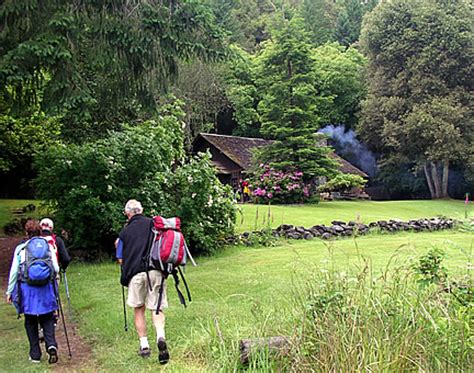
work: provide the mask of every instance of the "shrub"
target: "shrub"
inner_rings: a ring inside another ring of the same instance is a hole
[[[356,188],[363,188],[367,181],[362,178],[362,177],[358,175],[340,173],[335,176],[322,185],[318,187],[318,191],[322,192],[341,191],[345,191],[355,187]]]
[[[58,224],[70,232],[73,243],[76,247],[91,250],[99,250],[110,244],[125,222],[122,212],[125,202],[132,197],[140,200],[145,208],[145,214],[156,214],[182,217],[186,237],[194,243],[194,250],[200,252],[212,252],[219,247],[219,233],[232,230],[235,218],[231,200],[224,196],[227,190],[219,183],[207,157],[193,158],[190,163],[185,164],[184,139],[181,122],[182,111],[175,105],[166,106],[159,117],[134,127],[124,126],[123,132],[113,132],[106,138],[90,143],[52,148],[43,156],[35,161],[40,174],[36,180],[39,197],[55,208]],[[210,197],[215,203],[209,204]],[[195,193],[198,198],[190,197]]]
[[[303,173],[300,171],[291,171],[285,172],[276,170],[267,165],[261,165],[251,183],[252,189],[252,193],[258,202],[292,203],[301,203],[307,200],[311,194],[311,185],[303,183]]]

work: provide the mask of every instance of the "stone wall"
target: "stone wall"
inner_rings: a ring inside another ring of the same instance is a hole
[[[453,228],[457,222],[455,220],[446,218],[424,218],[416,220],[410,220],[406,222],[399,220],[381,220],[367,224],[363,224],[352,221],[347,222],[341,221],[332,221],[330,226],[322,225],[315,225],[309,228],[298,226],[283,224],[277,228],[272,230],[273,236],[288,239],[303,239],[307,240],[316,238],[325,239],[340,237],[366,234],[372,231],[387,232],[410,231],[416,232],[425,231],[433,231]],[[240,239],[245,241],[250,236],[251,232],[245,232],[240,235]]]

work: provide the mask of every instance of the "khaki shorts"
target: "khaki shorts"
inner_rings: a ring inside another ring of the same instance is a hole
[[[132,307],[137,308],[145,305],[147,309],[156,310],[159,296],[159,290],[161,282],[161,272],[154,270],[150,270],[148,273],[152,288],[151,292],[148,284],[147,273],[143,272],[139,273],[132,277],[128,287],[128,295],[127,304]],[[163,294],[160,309],[166,309],[168,305],[166,287],[166,280],[163,285]]]

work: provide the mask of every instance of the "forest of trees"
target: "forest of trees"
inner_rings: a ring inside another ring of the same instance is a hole
[[[6,0],[0,6],[0,171],[3,181],[0,192],[5,197],[33,196],[35,178],[45,165],[36,158],[52,147],[82,146],[95,141],[101,141],[159,118],[164,105],[179,102],[184,128],[183,150],[189,152],[192,141],[201,131],[277,140],[260,154],[261,160],[282,168],[296,166],[311,177],[332,175],[335,167],[325,149],[313,146],[321,135],[317,132],[329,125],[355,132],[377,159],[377,174],[372,176],[370,184],[384,189],[391,198],[459,198],[474,188],[473,59],[472,3],[467,0],[304,0],[162,0],[56,1]]]

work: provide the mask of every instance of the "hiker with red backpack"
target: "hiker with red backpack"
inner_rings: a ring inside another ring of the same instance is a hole
[[[127,217],[128,223],[120,232],[117,244],[117,257],[122,266],[120,282],[123,286],[128,287],[127,305],[134,308],[134,320],[140,343],[138,355],[145,358],[151,356],[151,351],[147,336],[146,319],[145,315],[146,309],[151,310],[152,319],[156,332],[156,337],[158,352],[158,359],[161,364],[166,364],[169,360],[169,354],[165,338],[165,316],[163,310],[167,308],[166,283],[162,282],[162,273],[158,270],[149,270],[148,265],[144,259],[147,255],[148,251],[153,239],[153,219],[143,216],[143,207],[139,201],[132,199],[125,204],[124,213]],[[155,312],[158,302],[159,293],[163,294],[159,310]]]
[[[57,343],[55,337],[54,314],[58,307],[56,292],[56,277],[59,271],[59,266],[54,248],[41,236],[41,228],[37,220],[28,220],[25,226],[28,239],[16,246],[10,271],[8,287],[6,294],[8,303],[13,303],[17,309],[19,315],[24,313],[25,319],[25,327],[30,346],[29,357],[31,362],[39,364],[41,357],[41,351],[39,337],[39,325],[43,328],[46,350],[49,356],[48,363],[54,363],[58,361]]]

